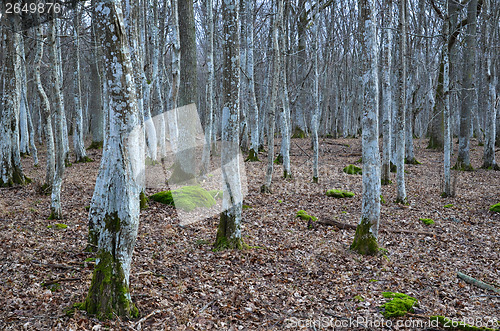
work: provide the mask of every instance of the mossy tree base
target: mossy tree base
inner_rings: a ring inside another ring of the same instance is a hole
[[[318,177],[313,177],[312,182],[317,184],[318,182]]]
[[[258,157],[258,151],[257,153],[254,149],[250,149],[249,153],[246,159],[245,158],[245,162],[258,162],[260,161]]]
[[[279,165],[283,164],[283,156],[280,154],[278,154],[278,155],[274,161],[274,164],[278,164]]]
[[[409,159],[405,158],[404,160],[405,164],[419,165],[423,163],[419,162],[416,158]]]
[[[100,141],[93,141],[89,147],[88,146],[87,150],[94,149],[102,149],[103,147],[103,143],[102,141],[98,142]]]
[[[95,162],[92,159],[87,156],[85,156],[78,159],[75,159],[75,163],[84,163]]]
[[[307,138],[307,133],[305,131],[298,127],[295,127],[291,138]]]
[[[286,179],[291,179],[293,178],[292,174],[285,170],[284,170],[283,174],[283,178]]]
[[[272,194],[272,192],[270,188],[269,186],[268,188],[268,186],[264,184],[264,185],[261,186],[260,191],[261,193],[265,193]]]
[[[239,230],[239,226],[236,222],[235,216],[227,211],[225,211],[220,214],[220,219],[217,233],[216,240],[214,244],[214,250],[217,251],[228,249],[246,249],[251,248],[241,239],[241,231]],[[233,210],[237,207],[233,207],[229,210]]]
[[[363,219],[357,227],[356,230],[354,240],[350,247],[350,249],[360,254],[365,255],[373,255],[371,256],[378,255],[379,249],[376,237],[372,234],[371,228],[372,224],[367,220]]]
[[[457,160],[456,164],[454,165],[452,169],[454,170],[463,171],[474,171],[474,168],[469,164],[465,164],[464,162]]]
[[[32,180],[23,174],[22,170],[19,168],[15,168],[12,173],[12,175],[4,182],[0,177],[0,187],[11,187],[15,185],[24,185],[32,182]]]
[[[148,199],[143,191],[142,190],[139,196],[140,206],[140,208],[141,210],[149,208],[148,207]]]
[[[84,310],[102,320],[111,319],[117,316],[123,318],[137,318],[139,314],[138,310],[131,300],[128,286],[126,283],[125,275],[120,261],[110,253],[102,250],[97,254],[98,262],[94,270],[91,286],[88,294],[84,302],[80,305],[80,309]]]
[[[491,170],[500,171],[500,166],[499,168],[498,164],[494,163],[493,164],[489,163],[483,163],[482,167],[481,167],[482,169]]]

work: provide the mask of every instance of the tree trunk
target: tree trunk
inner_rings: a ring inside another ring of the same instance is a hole
[[[318,55],[319,51],[318,42],[319,20],[318,16],[319,8],[318,4],[316,4],[315,9],[315,16],[312,20],[317,19],[313,24],[312,38],[313,42],[313,56],[314,78],[314,87],[313,92],[314,108],[312,116],[311,125],[312,130],[313,162],[313,177],[312,179],[313,183],[318,183],[319,178],[318,167],[319,152],[318,135],[318,125],[320,113],[320,106],[319,83]]]
[[[380,214],[380,193],[381,189],[380,172],[380,162],[378,138],[378,100],[379,96],[378,85],[378,44],[376,35],[375,8],[374,0],[360,0],[360,7],[361,15],[360,26],[361,30],[360,39],[362,50],[362,77],[364,101],[362,125],[363,125],[362,136],[363,180],[363,191],[361,219],[357,227],[351,249],[363,255],[378,255],[378,233]]]
[[[224,63],[223,70],[223,90],[222,133],[221,166],[223,178],[223,211],[220,218],[215,245],[215,250],[228,249],[241,249],[245,247],[241,237],[242,193],[239,164],[239,83],[240,79],[239,54],[239,39],[238,0],[224,1],[222,6],[224,30],[223,32],[224,38],[222,42]]]
[[[131,300],[129,285],[130,268],[139,222],[139,194],[140,188],[135,179],[144,166],[134,161],[136,153],[143,153],[139,141],[143,133],[140,123],[139,112],[136,100],[135,87],[127,37],[125,30],[120,2],[116,0],[107,0],[98,3],[95,9],[97,19],[97,29],[102,41],[104,56],[104,69],[110,93],[109,128],[100,168],[94,192],[93,202],[99,201],[99,206],[92,206],[89,218],[94,222],[98,245],[96,264],[93,274],[91,286],[84,302],[82,308],[101,319],[113,318],[115,315],[124,318],[137,317],[138,312]]]
[[[102,89],[103,91],[103,80],[100,73],[102,69],[99,65],[98,60],[100,58],[101,52],[98,46],[98,42],[95,29],[97,19],[95,16],[95,12],[92,12],[92,23],[91,30],[92,48],[90,64],[90,87],[92,95],[90,99],[89,106],[91,113],[91,128],[92,142],[89,148],[102,148],[104,140],[104,136],[105,130],[104,125],[105,121],[104,117],[103,98]],[[97,0],[92,0],[91,7],[95,8]]]
[[[80,11],[77,3],[77,6],[74,16],[74,28],[73,26],[75,47],[74,56],[74,66],[75,64],[73,79],[73,97],[75,109],[74,110],[74,126],[73,141],[75,157],[75,162],[86,162],[91,161],[86,154],[83,136],[83,113],[81,99],[81,83],[80,60],[80,42],[79,38],[80,26]]]
[[[468,4],[467,13],[467,32],[465,38],[463,80],[463,89],[461,94],[462,98],[461,102],[460,115],[459,149],[458,154],[457,161],[454,168],[460,170],[473,170],[470,162],[469,147],[470,143],[471,121],[472,108],[477,106],[476,98],[477,98],[475,82],[475,61],[476,43],[477,9],[477,4],[478,0],[470,0]]]
[[[268,149],[267,166],[265,179],[265,183],[261,188],[261,192],[270,192],[270,188],[272,180],[274,157],[274,142],[275,122],[275,118],[277,103],[278,82],[280,61],[278,35],[278,28],[281,24],[282,16],[283,0],[277,0],[277,13],[272,26],[272,39],[273,59],[272,68],[270,72],[271,76],[271,97],[269,106],[267,122],[268,124],[267,141]]]
[[[443,113],[444,125],[444,185],[442,195],[444,197],[449,197],[453,195],[451,184],[451,175],[450,171],[452,146],[451,145],[451,129],[450,125],[451,120],[450,103],[450,93],[449,89],[450,85],[450,53],[448,43],[449,39],[450,27],[449,17],[448,15],[443,23],[443,32],[444,44],[442,47],[442,64],[443,68],[442,77],[442,99],[444,114]],[[447,0],[448,11],[449,13],[449,2],[454,0]]]
[[[246,10],[246,27],[247,31],[246,35],[247,39],[247,59],[246,63],[247,85],[249,113],[250,121],[249,119],[250,143],[250,148],[247,160],[252,161],[258,161],[259,139],[259,111],[256,99],[255,91],[254,60],[254,0],[243,0],[247,1]]]
[[[50,22],[49,29],[50,46],[49,53],[52,82],[54,97],[54,124],[55,158],[55,171],[54,178],[52,182],[51,205],[51,212],[49,219],[62,219],[61,200],[60,196],[65,166],[66,153],[64,143],[64,139],[65,139],[63,126],[65,125],[64,116],[64,106],[62,97],[60,69],[61,63],[58,55],[57,30],[58,21],[55,19]]]
[[[202,158],[202,163],[201,174],[206,175],[210,170],[211,142],[213,119],[213,110],[214,88],[214,28],[213,5],[213,0],[207,0],[208,39],[207,64],[208,71],[207,86],[207,107],[205,119],[205,141]]]
[[[385,29],[382,29],[382,35],[383,67],[382,83],[383,109],[383,157],[381,177],[381,185],[387,185],[391,183],[390,176],[391,153],[392,149],[391,144],[392,96],[391,74],[392,66],[392,17],[393,13],[392,8],[392,0],[384,0],[384,13],[383,17],[384,21]]]
[[[405,147],[405,132],[406,98],[406,15],[406,4],[407,0],[400,0],[399,5],[399,26],[398,30],[399,34],[399,55],[398,78],[398,88],[397,92],[398,96],[398,101],[396,117],[396,144],[397,192],[396,202],[405,204],[407,201],[405,185],[404,167]]]
[[[4,87],[5,93],[2,93],[2,103],[0,121],[0,186],[12,186],[15,184],[25,184],[27,179],[24,174],[20,158],[19,131],[19,122],[21,94],[21,61],[19,49],[20,45],[19,22],[17,18],[11,15],[2,20],[6,23],[2,27],[3,40],[5,40],[7,47],[4,57],[5,61],[4,66]]]
[[[500,167],[496,164],[495,155],[496,122],[497,110],[497,105],[498,103],[496,93],[496,88],[498,81],[496,70],[494,63],[496,54],[491,47],[486,52],[486,65],[487,75],[486,79],[488,91],[486,115],[486,133],[483,158],[483,163],[482,168],[496,170],[500,170]],[[497,30],[494,26],[493,32],[489,24],[495,21],[493,18],[494,16],[490,0],[485,0],[488,21],[485,24],[485,35],[489,40],[488,44],[491,44],[495,39]],[[491,33],[493,37],[490,36]]]

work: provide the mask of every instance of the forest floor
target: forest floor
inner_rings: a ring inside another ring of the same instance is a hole
[[[243,210],[243,234],[245,242],[254,247],[248,250],[214,252],[211,245],[215,240],[218,220],[216,216],[181,227],[174,208],[150,201],[148,209],[142,211],[139,232],[133,259],[130,281],[132,298],[142,314],[137,320],[116,320],[101,322],[81,311],[67,317],[65,309],[84,299],[89,287],[93,269],[92,254],[84,252],[87,235],[87,214],[99,165],[100,151],[88,151],[95,162],[73,165],[66,170],[62,196],[64,220],[48,221],[50,197],[39,192],[45,171],[45,157],[40,152],[40,167],[34,168],[30,157],[23,160],[26,173],[34,181],[25,187],[0,188],[0,330],[101,330],[193,330],[227,329],[234,330],[329,329],[340,326],[345,330],[364,329],[438,329],[429,322],[428,316],[441,315],[478,326],[500,327],[492,322],[500,318],[500,294],[475,287],[457,278],[457,271],[496,286],[500,283],[500,214],[489,212],[488,207],[500,201],[500,173],[481,169],[482,150],[473,139],[471,149],[473,172],[456,172],[456,198],[441,198],[442,152],[425,149],[427,140],[415,140],[415,154],[421,165],[407,165],[406,184],[409,206],[394,204],[396,185],[382,186],[382,193],[386,203],[381,206],[380,256],[373,257],[361,256],[349,250],[355,231],[315,223],[311,229],[295,214],[302,209],[321,220],[330,219],[354,225],[360,220],[362,176],[344,174],[341,170],[361,157],[360,139],[320,139],[320,184],[312,184],[310,139],[292,140],[291,148],[293,180],[282,179],[282,166],[275,167],[271,194],[261,194],[259,189],[264,180],[266,154],[258,155],[263,162],[245,163],[249,192],[243,203],[251,207]],[[383,319],[380,307],[385,301],[383,291],[402,292],[418,299],[419,307],[413,316],[390,320]],[[325,190],[334,188],[352,191],[356,196],[349,199],[337,199],[325,196]],[[435,224],[426,226],[418,218],[434,218]],[[63,222],[68,228],[48,227]]]

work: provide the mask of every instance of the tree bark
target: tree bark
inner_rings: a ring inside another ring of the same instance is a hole
[[[392,69],[392,17],[393,13],[392,8],[392,0],[384,0],[384,13],[383,17],[384,21],[385,29],[382,29],[382,46],[383,71],[382,80],[383,112],[383,156],[381,178],[381,185],[387,185],[391,183],[390,176],[391,153],[392,149],[391,143],[392,99],[391,71]]]
[[[89,219],[96,225],[94,229],[97,239],[97,258],[90,288],[82,308],[102,319],[112,318],[116,316],[127,318],[138,316],[138,312],[131,300],[129,279],[131,262],[139,223],[139,198],[140,187],[135,180],[144,167],[134,159],[136,153],[143,153],[139,141],[143,135],[136,98],[132,67],[127,36],[123,22],[123,16],[120,2],[116,0],[105,0],[98,2],[94,10],[97,17],[97,30],[102,42],[104,55],[104,69],[110,93],[109,128],[100,168],[94,192],[93,202],[99,202],[91,206]]]
[[[241,249],[245,247],[241,237],[242,193],[239,164],[239,98],[240,78],[239,55],[239,29],[238,8],[239,0],[223,1],[222,10],[224,26],[223,53],[224,64],[223,69],[223,94],[221,168],[223,177],[223,211],[220,215],[219,225],[214,246],[216,250],[227,249]]]
[[[380,170],[380,160],[378,138],[378,109],[379,105],[378,74],[378,45],[376,33],[375,10],[374,0],[360,0],[360,40],[362,51],[362,82],[364,99],[362,124],[363,128],[362,132],[363,184],[363,191],[361,219],[357,227],[351,249],[363,255],[374,255],[378,253],[378,234],[380,214],[380,193],[381,189]]]

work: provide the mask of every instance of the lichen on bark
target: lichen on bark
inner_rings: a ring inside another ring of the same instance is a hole
[[[363,255],[374,255],[378,254],[379,250],[377,240],[371,229],[372,224],[367,220],[363,219],[359,225],[357,226],[355,235],[353,243],[351,245],[351,250],[355,251]]]

